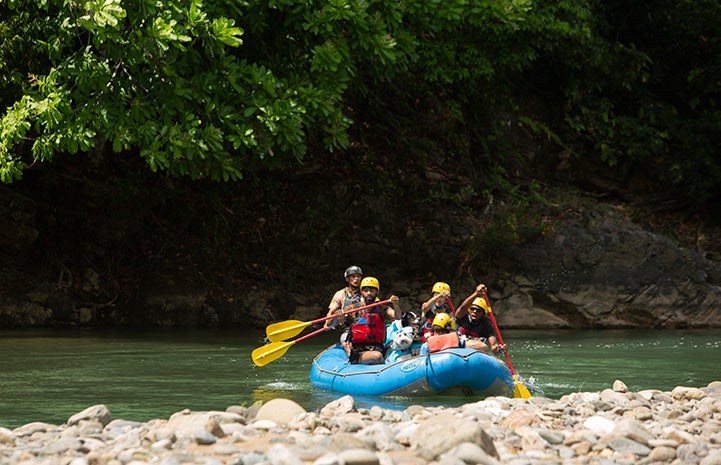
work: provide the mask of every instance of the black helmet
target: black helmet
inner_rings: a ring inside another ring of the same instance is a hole
[[[360,267],[354,265],[349,267],[345,270],[344,277],[347,278],[352,275],[357,274],[363,276],[363,273]]]

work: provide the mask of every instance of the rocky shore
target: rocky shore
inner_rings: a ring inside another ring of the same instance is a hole
[[[342,397],[311,413],[289,399],[274,399],[262,405],[228,407],[227,411],[181,411],[167,418],[141,422],[114,418],[105,405],[95,405],[70,417],[65,424],[30,423],[12,430],[0,426],[0,463],[4,465],[190,465],[343,465],[584,464],[684,464],[721,465],[721,380],[700,388],[679,386],[669,392],[654,390],[630,392],[622,381],[616,381],[613,386],[600,392],[571,393],[557,400],[541,397],[517,399],[495,397],[453,408],[411,406],[404,410],[357,409],[351,396]]]

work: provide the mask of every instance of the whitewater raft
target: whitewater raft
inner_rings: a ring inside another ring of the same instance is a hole
[[[347,355],[339,342],[327,348],[314,358],[310,371],[310,380],[313,387],[321,390],[352,395],[367,396],[397,396],[439,394],[464,395],[482,398],[492,396],[501,396],[514,397],[514,379],[507,365],[497,358],[480,350],[461,348],[452,348],[432,353],[419,355],[390,364],[366,365],[349,363]]]

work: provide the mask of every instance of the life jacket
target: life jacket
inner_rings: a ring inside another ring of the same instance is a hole
[[[386,328],[382,317],[379,313],[373,312],[365,312],[360,314],[356,322],[351,326],[351,339],[354,344],[375,344],[384,345],[386,337]]]
[[[344,301],[341,308],[343,310],[349,310],[355,308],[361,307],[361,297],[360,293],[352,294],[345,288],[345,296]]]
[[[390,364],[394,363],[402,356],[410,356],[412,353],[410,348],[406,349],[390,349],[386,355],[385,362],[386,364]]]
[[[450,348],[455,348],[460,347],[460,340],[458,335],[455,331],[447,334],[429,336],[427,341],[429,352],[433,353],[442,350]]]

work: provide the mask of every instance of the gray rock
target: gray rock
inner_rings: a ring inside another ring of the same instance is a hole
[[[256,415],[256,420],[271,420],[278,424],[287,425],[295,418],[300,415],[306,413],[305,409],[294,401],[287,399],[272,399],[261,406]]]
[[[251,453],[245,454],[240,457],[239,464],[242,465],[257,465],[267,461],[268,458],[265,453],[253,452]]]
[[[377,455],[372,451],[365,449],[349,449],[339,453],[340,462],[349,465],[379,465],[380,461]]]
[[[716,448],[716,449],[710,451],[707,456],[702,459],[701,460],[699,465],[721,465],[721,449]]]
[[[474,443],[481,447],[487,454],[497,458],[498,454],[492,439],[478,424],[455,416],[451,414],[440,414],[422,422],[411,440],[412,447],[428,449],[438,456],[459,444],[466,442]]]
[[[375,449],[381,451],[396,450],[404,448],[396,440],[393,432],[388,424],[379,422],[375,422],[365,427],[356,434],[358,438],[373,444]]]
[[[651,439],[653,439],[653,435],[649,432],[643,424],[634,420],[628,419],[624,419],[617,422],[613,430],[614,434],[625,436],[633,440],[646,446],[648,446]]]
[[[374,445],[351,434],[343,432],[339,432],[329,437],[322,437],[317,444],[321,445],[331,451],[338,453],[342,452],[343,450],[356,449],[367,449],[371,450],[374,449]]]
[[[166,426],[173,431],[177,439],[191,439],[195,441],[211,441],[206,432],[218,438],[226,435],[215,418],[216,412],[192,412],[188,410],[184,410],[174,414],[169,419]]]
[[[488,454],[479,446],[477,444],[465,442],[458,445],[447,452],[441,457],[442,462],[447,457],[452,457],[460,460],[466,464],[492,465],[496,465],[500,462]]]
[[[213,444],[217,442],[218,438],[214,435],[205,429],[194,431],[193,438],[198,444],[207,445]]]
[[[652,449],[648,456],[649,459],[655,462],[672,462],[676,457],[676,449],[672,447],[664,446],[659,446]]]
[[[0,445],[4,445],[13,446],[15,443],[17,437],[15,433],[8,428],[0,427]]]
[[[624,382],[620,380],[615,380],[613,384],[613,391],[621,393],[625,393],[628,392],[628,388]]]
[[[650,454],[651,449],[646,446],[626,437],[617,437],[608,441],[608,446],[615,451],[624,454],[633,454],[641,456],[646,456]]]
[[[67,424],[70,426],[77,424],[81,421],[84,420],[96,421],[100,423],[104,426],[108,424],[112,420],[112,416],[108,408],[104,404],[99,404],[87,408],[84,410],[72,416],[68,419]]]
[[[301,459],[297,457],[284,445],[277,444],[270,447],[267,453],[268,459],[272,465],[306,465]]]
[[[564,441],[565,437],[564,433],[561,431],[557,431],[546,429],[538,429],[536,430],[540,437],[541,437],[549,443],[553,445],[560,444]]]
[[[320,414],[326,416],[330,416],[332,417],[342,415],[351,412],[355,411],[355,404],[354,400],[352,396],[347,395],[329,403],[321,409]]]

